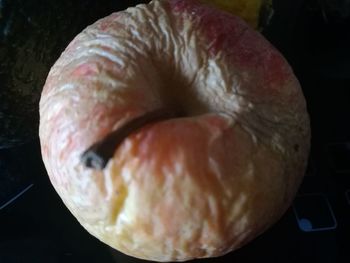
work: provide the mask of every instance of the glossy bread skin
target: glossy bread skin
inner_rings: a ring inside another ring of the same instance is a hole
[[[183,261],[195,258],[220,256],[242,246],[277,221],[289,206],[302,179],[309,150],[310,130],[305,101],[298,82],[286,61],[261,35],[250,28],[241,19],[191,0],[155,0],[150,3],[113,14],[88,27],[73,40],[50,71],[40,100],[40,136],[43,159],[52,183],[65,204],[86,230],[107,244],[129,255],[155,261]],[[90,146],[131,119],[162,107],[185,110],[187,117],[170,119],[147,125],[126,138],[103,171],[88,169],[81,162],[81,154]]]

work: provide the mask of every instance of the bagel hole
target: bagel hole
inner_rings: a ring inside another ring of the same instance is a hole
[[[159,91],[162,100],[165,104],[165,106],[175,110],[183,113],[185,117],[189,117],[201,115],[209,112],[208,106],[201,100],[197,93],[195,88],[191,85],[191,81],[190,81],[183,76],[179,74],[174,74],[174,76],[171,76],[163,74],[164,77],[162,83],[165,83],[160,86]]]

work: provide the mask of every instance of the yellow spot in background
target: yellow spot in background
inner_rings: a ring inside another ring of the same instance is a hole
[[[212,5],[220,9],[224,10],[233,14],[240,17],[253,27],[257,29],[261,24],[267,24],[268,21],[261,21],[261,14],[268,20],[272,12],[272,0],[202,0],[202,2]],[[270,14],[263,14],[264,11]]]

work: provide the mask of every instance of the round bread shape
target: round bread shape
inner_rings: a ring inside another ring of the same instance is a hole
[[[305,101],[299,84],[287,62],[267,40],[238,18],[193,0],[155,0],[150,3],[112,14],[88,27],[73,40],[52,68],[47,79],[40,102],[40,136],[43,159],[53,185],[67,207],[87,231],[112,247],[134,257],[157,261],[184,261],[189,259],[219,256],[241,247],[276,222],[290,205],[303,176],[309,151],[310,131]],[[81,157],[92,145],[102,141],[112,133],[121,129],[133,120],[163,109],[183,114],[146,123],[126,135],[113,152],[103,169],[88,168]]]

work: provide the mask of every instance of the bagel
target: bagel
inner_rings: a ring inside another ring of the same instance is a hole
[[[251,28],[241,19],[195,0],[154,0],[148,4],[144,4],[110,15],[89,26],[72,41],[51,69],[42,92],[40,103],[40,137],[42,157],[52,184],[66,206],[88,232],[110,246],[128,255],[154,261],[177,261],[220,256],[239,248],[263,232],[280,218],[290,205],[301,182],[306,166],[310,144],[310,127],[306,104],[300,85],[287,61],[262,35]]]

